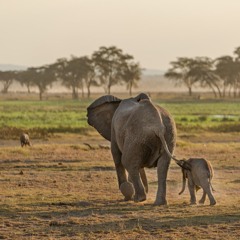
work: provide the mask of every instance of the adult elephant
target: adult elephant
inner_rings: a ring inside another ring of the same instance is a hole
[[[116,169],[119,186],[119,188],[128,182],[126,172],[128,172],[128,178],[134,186],[133,193],[135,192],[134,201],[138,202],[146,200],[147,184],[144,168],[157,167],[158,181],[158,188],[155,203],[155,205],[162,205],[167,204],[166,197],[166,180],[169,166],[175,146],[176,140],[176,130],[174,120],[166,110],[159,106],[154,105],[149,97],[146,94],[142,93],[135,97],[123,100],[111,95],[103,96],[97,99],[87,108],[88,124],[94,127],[103,137],[111,142],[111,150]],[[126,192],[122,191],[126,198],[130,198]]]

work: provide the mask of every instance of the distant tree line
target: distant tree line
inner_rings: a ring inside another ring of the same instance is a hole
[[[85,95],[84,89],[87,89],[87,97],[90,97],[92,86],[103,87],[106,94],[110,94],[111,88],[115,85],[126,85],[130,95],[132,94],[132,89],[137,86],[137,84],[140,79],[142,71],[139,63],[135,62],[133,56],[126,54],[120,49],[114,46],[108,47],[101,47],[90,56],[77,57],[73,56],[69,59],[64,58],[58,59],[55,63],[38,67],[31,67],[23,71],[0,71],[0,82],[2,82],[3,87],[1,91],[3,93],[7,93],[9,88],[14,80],[19,82],[21,85],[26,87],[29,94],[33,85],[39,89],[39,99],[42,100],[43,96],[47,89],[52,87],[52,84],[56,81],[61,81],[62,85],[71,90],[73,99],[78,99],[80,92],[83,98]]]
[[[85,96],[85,89],[87,89],[87,97],[90,97],[91,91],[91,87],[103,87],[106,94],[110,94],[112,87],[116,85],[125,85],[131,96],[132,90],[137,84],[141,77],[142,71],[139,63],[135,62],[133,56],[123,53],[123,51],[115,46],[106,47],[102,46],[89,57],[87,56],[79,57],[73,56],[69,59],[65,58],[58,59],[55,63],[38,67],[31,67],[23,71],[0,71],[0,80],[3,86],[1,93],[7,93],[9,88],[14,80],[19,82],[21,85],[26,87],[29,94],[32,86],[37,87],[39,91],[39,99],[42,100],[43,95],[52,85],[56,81],[60,81],[62,85],[71,90],[73,99],[78,99],[81,91],[81,97]],[[205,88],[211,90],[216,98],[235,97],[240,97],[240,46],[234,50],[234,56],[223,56],[215,59],[211,59],[207,57],[197,57],[193,58],[179,57],[176,61],[170,62],[171,68],[163,75],[167,78],[175,81],[177,86],[183,86],[187,87],[189,95],[192,95],[193,86]]]
[[[192,90],[193,86],[202,86],[200,87],[211,89],[215,97],[224,98],[227,96],[237,98],[235,97],[240,97],[240,46],[234,50],[234,57],[230,56],[223,56],[215,59],[211,59],[207,57],[198,57],[194,58],[180,57],[175,61],[171,62],[172,67],[165,73],[165,77],[176,81],[176,85],[183,85],[188,88],[189,95],[192,96]]]

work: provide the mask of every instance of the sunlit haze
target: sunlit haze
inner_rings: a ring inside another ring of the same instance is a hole
[[[165,70],[170,67],[169,62],[183,56],[187,57],[206,56],[214,58],[224,55],[232,55],[235,48],[240,46],[240,33],[239,29],[240,17],[240,0],[234,0],[133,0],[33,0],[0,0],[0,27],[1,31],[0,46],[0,64],[14,64],[28,66],[38,66],[53,63],[56,59],[64,57],[68,58],[72,55],[79,56],[90,55],[101,46],[108,46],[115,45],[126,53],[133,55],[136,61],[140,62],[141,66],[147,68]]]

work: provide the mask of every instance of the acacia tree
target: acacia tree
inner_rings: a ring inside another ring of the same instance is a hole
[[[66,86],[67,88],[72,89],[72,98],[74,99],[78,99],[79,95],[79,89],[83,90],[82,91],[82,97],[84,97],[84,85],[86,84],[87,91],[88,93],[88,98],[90,95],[90,88],[92,85],[96,85],[94,68],[92,60],[90,59],[86,56],[77,58],[79,57],[71,56],[73,57],[69,60],[68,60],[64,58],[60,59],[58,59],[56,63],[52,65],[55,70],[57,78],[62,80],[62,85]]]
[[[91,59],[87,57],[84,57],[82,66],[84,73],[84,80],[87,90],[87,96],[89,99],[91,92],[90,90],[91,86],[99,86],[99,85],[96,80],[96,75],[94,61]]]
[[[125,66],[123,68],[122,73],[122,77],[124,81],[125,81],[127,86],[127,90],[129,90],[129,94],[131,97],[132,93],[132,88],[136,88],[138,86],[137,84],[138,82],[141,78],[142,71],[141,70],[140,65],[139,63],[129,62],[131,63],[126,62]]]
[[[77,80],[78,78],[79,87],[82,91],[82,97],[84,97],[84,85],[86,85],[87,91],[87,95],[89,99],[91,93],[90,90],[91,86],[93,85],[97,86],[98,85],[95,79],[95,72],[93,62],[91,59],[86,56],[78,58],[75,57],[70,60],[69,63],[72,68],[72,70]]]
[[[190,78],[194,79],[194,82],[199,82],[200,86],[204,88],[209,87],[213,92],[216,99],[219,93],[219,97],[221,97],[221,92],[219,86],[218,87],[219,81],[219,76],[216,75],[214,71],[213,61],[209,58],[205,57],[196,57],[192,62],[189,72],[187,74]]]
[[[125,62],[131,59],[133,59],[133,57],[127,54],[123,54],[122,50],[114,46],[110,46],[112,47],[100,47],[99,50],[94,52],[92,56],[95,66],[97,75],[100,82],[100,84],[104,89],[106,93],[110,94],[112,85],[113,86],[119,84],[122,82],[122,74],[121,69],[125,64]]]
[[[43,93],[44,93],[47,91],[48,87],[51,87],[53,82],[56,80],[54,72],[51,66],[49,65],[45,65],[47,66],[44,66],[36,68],[29,68],[27,69],[28,73],[28,77],[30,78],[33,85],[38,87],[39,91],[39,99],[42,100]]]
[[[32,76],[32,72],[28,70],[20,71],[16,73],[16,79],[21,85],[22,86],[26,86],[27,88],[28,93],[32,92],[30,91],[30,87],[33,86]]]
[[[219,77],[221,81],[219,81],[220,83],[220,87],[222,90],[222,94],[220,95],[224,98],[226,95],[227,87],[229,87],[231,91],[231,84],[234,77],[234,66],[235,68],[234,59],[230,56],[223,56],[216,59],[215,60],[215,72]]]
[[[0,81],[1,81],[3,85],[3,89],[0,91],[3,93],[7,93],[9,88],[13,82],[14,80],[15,78],[16,80],[16,73],[13,71],[0,71]]]
[[[233,93],[234,98],[235,97],[240,96],[240,47],[237,47],[234,52],[235,55],[237,55],[236,57],[228,56],[229,55],[220,57],[215,60],[215,72],[219,77],[221,81],[222,94],[222,98],[226,96],[227,88],[229,96]]]
[[[236,66],[235,67],[235,71],[236,75],[235,73],[234,89],[235,90],[234,94],[235,98],[236,96],[240,97],[240,47],[238,47],[234,50],[234,54],[237,55],[235,59]]]
[[[240,96],[240,47],[235,49],[234,53],[237,57],[227,56],[223,56],[212,60],[206,57],[197,57],[193,59],[187,58],[178,58],[178,60],[174,62],[171,62],[172,66],[165,75],[168,78],[176,80],[179,85],[182,84],[186,85],[189,89],[189,93],[191,96],[191,86],[196,83],[199,83],[201,87],[209,87],[213,92],[215,97],[219,96],[220,98],[224,98],[228,90],[229,97],[233,94],[234,97]]]
[[[52,65],[53,70],[54,69],[56,77],[62,81],[62,85],[63,85],[72,90],[72,98],[74,99],[78,99],[78,89],[80,85],[81,87],[81,83],[79,83],[79,79],[77,74],[76,72],[76,68],[75,61],[70,62],[65,58],[60,58],[62,59],[58,59],[57,62]]]
[[[182,57],[180,58],[178,58],[177,61],[174,61],[170,63],[173,66],[165,73],[165,77],[166,77],[175,81],[176,81],[176,85],[184,85],[188,88],[189,96],[193,95],[192,94],[192,89],[193,85],[197,82],[196,78],[192,77],[189,73],[194,63],[194,59],[190,58]]]

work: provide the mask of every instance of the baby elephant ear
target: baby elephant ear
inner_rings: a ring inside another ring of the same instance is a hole
[[[87,108],[87,112],[88,124],[92,126],[106,139],[110,141],[111,141],[111,126],[112,118],[121,101],[122,100],[118,98],[111,95],[107,95],[101,97],[97,99]]]

